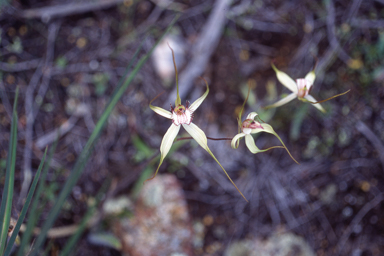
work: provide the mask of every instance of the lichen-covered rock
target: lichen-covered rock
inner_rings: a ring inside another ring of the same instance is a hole
[[[154,179],[146,183],[140,194],[134,210],[134,217],[122,219],[115,227],[115,233],[121,238],[123,245],[123,251],[132,256],[139,256],[143,255],[147,256],[154,255],[158,256],[167,255],[192,255],[193,230],[188,212],[187,205],[181,188],[175,176],[167,174],[168,175],[159,175]]]

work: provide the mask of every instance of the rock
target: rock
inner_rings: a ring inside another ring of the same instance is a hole
[[[122,240],[123,248],[123,252],[131,256],[170,255],[182,255],[184,256],[193,255],[193,230],[188,211],[186,202],[180,185],[174,175],[166,174],[168,175],[159,175],[145,184],[136,203],[134,213],[134,217],[120,220],[114,227],[115,234]]]
[[[285,233],[283,234],[276,234],[272,236],[266,240],[256,239],[248,239],[235,242],[231,244],[225,252],[225,256],[267,256],[293,256],[291,255],[300,256],[315,256],[315,254],[311,248],[304,239],[292,233]]]
[[[172,52],[169,46],[174,50],[176,64],[179,70],[185,61],[185,46],[182,38],[179,34],[178,29],[173,29],[175,33],[166,35],[162,41],[158,45],[154,50],[152,57],[153,63],[156,71],[159,76],[167,87],[171,84],[175,76],[175,71],[173,61]]]

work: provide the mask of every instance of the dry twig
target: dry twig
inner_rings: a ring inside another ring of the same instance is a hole
[[[38,92],[38,95],[43,99],[47,90],[51,76],[51,67],[54,56],[54,44],[58,30],[59,30],[60,24],[55,22],[51,24],[48,28],[48,35],[46,57],[44,62],[44,66],[39,67],[35,72],[28,87],[26,92],[25,105],[25,111],[27,118],[25,134],[25,145],[23,157],[24,159],[24,164],[23,169],[24,179],[22,185],[19,199],[18,203],[21,204],[24,199],[25,198],[32,179],[31,162],[32,161],[33,129],[34,122],[40,106],[38,103],[34,102],[34,93],[39,80],[42,75],[43,77],[42,82]]]
[[[20,72],[37,68],[38,67],[41,60],[39,59],[35,59],[33,60],[26,61],[24,62],[20,62],[12,64],[1,62],[0,63],[0,70],[4,71],[5,72]]]
[[[361,133],[372,143],[376,150],[379,156],[382,165],[383,171],[384,169],[384,146],[380,139],[374,134],[370,128],[361,121],[358,121],[356,125],[356,129]]]
[[[18,16],[29,19],[34,18],[40,18],[43,22],[48,23],[52,18],[61,17],[83,13],[108,8],[115,5],[120,4],[124,2],[124,0],[101,0],[97,1],[91,1],[87,3],[81,3],[72,2],[68,4],[62,5],[51,6],[33,9],[27,10],[22,11]]]
[[[356,226],[360,223],[365,215],[384,200],[384,193],[380,193],[372,200],[364,205],[364,206],[355,216],[348,227],[344,232],[338,243],[336,248],[338,249],[338,255],[341,255],[341,253],[349,237],[353,231]]]

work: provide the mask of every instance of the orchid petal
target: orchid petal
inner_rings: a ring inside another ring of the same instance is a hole
[[[242,128],[242,124],[241,119],[242,121],[242,116],[245,106],[246,103],[248,99],[250,94],[251,88],[250,84],[248,82],[248,90],[247,95],[239,112],[239,115],[237,119],[238,123],[238,132],[240,133]],[[237,149],[239,147],[240,139],[238,139],[237,142],[235,142],[236,145],[232,144],[234,145],[231,144],[232,148]]]
[[[260,125],[263,127],[261,128],[253,129],[251,132],[251,134],[253,134],[261,132],[266,132],[272,134],[277,137],[284,147],[292,159],[298,164],[299,164],[293,157],[281,139],[274,130],[269,124],[264,123]]]
[[[156,100],[160,95],[164,92],[162,92],[150,101],[149,106],[153,111],[160,115],[169,119],[172,119],[172,114],[171,112],[159,107],[153,106],[152,103],[155,99]]]
[[[253,136],[249,134],[248,133],[245,137],[245,142],[248,149],[254,154],[262,152],[265,152],[273,148],[280,148],[280,146],[277,146],[262,150],[261,150],[256,146]]]
[[[227,177],[241,195],[244,199],[248,202],[248,201],[242,193],[237,187],[223,167],[213,154],[209,148],[207,144],[207,138],[204,132],[197,126],[193,123],[189,124],[191,125],[184,124],[182,125],[187,132],[194,138],[199,145],[209,153],[212,157],[220,166],[224,172]]]
[[[245,141],[246,145],[250,151],[254,154],[261,152],[263,151],[259,149],[255,144],[254,137],[253,139],[252,135],[248,134],[245,137]]]
[[[248,90],[247,95],[241,108],[239,112],[238,120],[239,132],[242,126],[242,123],[241,123],[243,111],[245,107],[245,105],[249,97],[251,88],[249,84],[248,85]]]
[[[161,155],[160,162],[154,175],[152,178],[146,180],[144,183],[149,180],[153,179],[157,174],[160,167],[164,159],[168,153],[173,143],[173,142],[177,135],[180,129],[180,126],[175,126],[177,125],[172,124],[167,131],[162,140],[160,148]]]
[[[307,100],[309,103],[316,104],[322,103],[335,98],[340,96],[344,95],[350,91],[352,90],[350,88],[349,90],[343,93],[335,95],[331,97],[324,100],[313,102],[314,101],[309,101]]]
[[[248,134],[246,135],[245,136],[245,142],[248,149],[254,154],[262,152],[265,152],[271,149],[276,148],[285,148],[282,146],[275,146],[262,150],[259,149],[256,145],[253,137],[251,137],[253,136]]]
[[[203,95],[190,105],[189,109],[193,112],[200,106],[207,96],[209,92],[209,87],[207,82],[204,78],[203,80],[204,80],[206,84],[206,88],[207,88],[205,93]]]
[[[293,92],[297,94],[298,91],[297,86],[294,80],[285,73],[277,69],[275,65],[271,63],[272,67],[276,73],[276,75],[279,81],[286,87]]]
[[[291,101],[297,97],[297,94],[296,93],[292,93],[287,96],[283,98],[275,103],[271,105],[269,105],[263,108],[265,109],[269,108],[273,108],[281,106],[285,104],[286,104]]]
[[[316,77],[314,70],[312,70],[312,71],[308,73],[305,77],[305,79],[309,81],[311,85],[313,85]],[[308,89],[309,91],[309,88]]]
[[[169,119],[172,119],[172,114],[171,112],[159,107],[154,106],[150,104],[149,106],[153,111],[162,116]]]
[[[231,146],[233,149],[237,149],[239,145],[238,140],[246,135],[244,133],[240,133],[238,134],[233,138],[231,142]]]
[[[254,120],[255,117],[259,115],[255,112],[251,112],[250,115],[249,113],[246,119],[249,119]]]
[[[317,102],[317,100],[312,96],[308,94],[308,96],[307,94],[304,98],[310,102]],[[314,103],[316,104],[311,104],[322,112],[324,113],[327,111],[318,103]]]

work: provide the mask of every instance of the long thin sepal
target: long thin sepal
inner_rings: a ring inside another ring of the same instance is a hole
[[[242,125],[241,119],[242,121],[242,116],[245,106],[246,103],[249,97],[250,92],[251,88],[248,84],[248,90],[247,95],[239,112],[238,121],[238,125],[240,130]]]
[[[248,201],[232,180],[224,168],[216,158],[209,148],[207,144],[207,138],[205,134],[199,127],[192,123],[189,125],[183,125],[183,126],[188,133],[192,136],[201,147],[205,149],[220,166],[224,172],[227,177],[241,195],[244,199],[248,202]]]
[[[157,174],[160,167],[163,162],[164,159],[168,153],[173,143],[173,142],[177,135],[180,129],[180,126],[175,126],[177,125],[172,124],[164,136],[160,147],[161,156],[159,164],[153,177],[150,178],[144,181],[144,185],[148,180],[151,180],[156,177]]]
[[[238,132],[240,133],[242,126],[242,116],[245,106],[246,103],[249,97],[250,92],[251,88],[249,84],[248,85],[248,90],[247,95],[239,112],[239,115],[237,119],[238,121]],[[236,145],[232,145],[232,142],[231,144],[232,148],[238,149],[237,148],[239,147],[240,139],[240,138],[236,141]]]
[[[282,146],[275,146],[265,149],[260,149],[256,146],[253,136],[249,134],[248,133],[245,137],[245,142],[248,149],[254,154],[268,151],[268,150],[276,148],[285,148]]]
[[[305,99],[301,99],[302,101],[311,103],[312,102],[316,102],[316,100],[313,96],[309,95],[307,95],[303,98]],[[322,112],[325,113],[326,111],[319,103],[316,103],[312,104],[312,105]]]
[[[325,102],[332,99],[346,94],[350,91],[352,90],[350,88],[349,90],[343,93],[335,95],[331,97],[324,100],[319,101],[315,102],[314,102],[307,100],[309,103],[313,104],[317,104]]]
[[[179,95],[178,77],[178,72],[175,59],[174,50],[170,47],[169,43],[168,45],[172,52],[173,61],[175,72],[175,76],[177,91],[177,97],[175,103],[175,107],[179,106],[180,104],[181,106],[181,99]]]
[[[278,135],[274,130],[269,124],[262,124],[262,126],[264,129],[263,131],[270,133],[277,137],[282,144],[284,148],[285,148],[287,152],[290,156],[296,163],[300,165],[293,157],[288,149],[285,145],[281,138]]]

